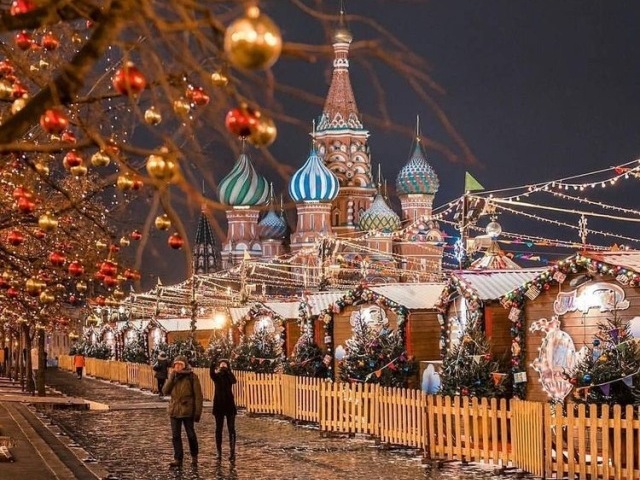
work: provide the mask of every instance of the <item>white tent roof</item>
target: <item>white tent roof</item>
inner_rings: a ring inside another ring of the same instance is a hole
[[[438,301],[440,296],[446,285],[445,283],[426,283],[420,284],[416,283],[414,284],[394,284],[369,287],[369,290],[411,310],[428,309],[433,309]]]

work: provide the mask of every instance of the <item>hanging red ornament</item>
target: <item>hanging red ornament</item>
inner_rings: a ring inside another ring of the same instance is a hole
[[[110,276],[109,277],[108,275],[104,277],[103,282],[103,283],[106,287],[110,288],[116,285],[117,285],[118,281],[116,277]]]
[[[15,81],[12,87],[12,97],[15,99],[21,99],[25,96],[28,95],[28,91],[19,81]]]
[[[242,105],[233,109],[228,112],[225,119],[225,125],[228,131],[237,136],[244,137],[248,137],[256,127],[260,114],[253,109],[245,105]]]
[[[24,241],[25,239],[23,233],[18,230],[13,230],[8,234],[7,239],[8,243],[13,246],[17,246],[21,245]]]
[[[75,150],[70,150],[65,156],[63,160],[63,166],[68,170],[74,167],[79,166],[83,164],[83,159],[81,155]]]
[[[36,228],[33,233],[36,239],[42,239],[46,237],[46,232],[39,228]]]
[[[68,273],[72,276],[76,277],[80,276],[84,274],[84,268],[82,264],[78,261],[74,261],[69,264],[68,269]]]
[[[33,43],[32,37],[28,32],[23,30],[23,31],[17,33],[15,37],[15,41],[18,48],[22,50],[26,50],[30,49]]]
[[[194,104],[198,106],[203,106],[208,104],[210,100],[209,96],[202,87],[196,87],[190,86],[186,91],[186,97]]]
[[[95,273],[93,277],[97,282],[101,282],[104,280],[105,276],[105,274],[104,274],[99,271]]]
[[[69,123],[68,119],[64,113],[57,109],[48,109],[40,118],[40,125],[47,133],[59,135],[68,127]]]
[[[27,198],[25,197],[20,197],[17,203],[17,207],[20,212],[24,214],[28,214],[32,213],[35,209],[35,203]]]
[[[77,297],[76,299],[75,295],[70,295],[69,298],[69,303],[72,305],[76,305],[77,303]]]
[[[97,305],[100,306],[105,306],[106,304],[106,300],[104,296],[97,296],[95,300]]]
[[[11,286],[8,290],[7,288],[6,294],[9,298],[14,299],[18,297],[19,296],[19,292],[16,288],[12,287]]]
[[[57,266],[61,266],[65,263],[66,259],[66,257],[63,253],[59,252],[52,252],[49,256],[49,260],[52,265]]]
[[[68,143],[75,144],[77,141],[75,134],[71,131],[67,130],[62,133],[61,137],[61,141]]]
[[[17,186],[14,190],[12,195],[15,200],[19,200],[19,199],[24,197],[30,199],[32,198],[32,195],[25,187],[21,186]]]
[[[184,243],[184,241],[181,236],[177,233],[173,233],[168,239],[168,245],[172,248],[178,250],[176,249],[181,249]]]
[[[113,262],[109,261],[105,261],[103,262],[102,262],[99,269],[99,273],[100,273],[106,276],[115,276],[117,272],[117,267]]]
[[[121,94],[136,95],[143,91],[146,86],[146,81],[145,77],[132,62],[127,62],[124,66],[117,71],[112,79],[112,83],[115,89]]]
[[[34,3],[30,0],[14,0],[11,5],[10,9],[10,13],[12,16],[25,14],[35,9],[36,7]]]
[[[132,190],[137,191],[141,189],[144,185],[144,183],[142,179],[138,178],[134,178],[133,181],[132,186]]]
[[[132,240],[139,240],[142,238],[142,234],[140,231],[136,230],[132,231],[134,232],[131,232],[130,236]]]
[[[59,41],[58,40],[54,34],[50,32],[47,32],[43,37],[41,43],[41,44],[44,49],[49,51],[57,49],[59,45]]]
[[[114,244],[112,244],[111,246],[110,244],[109,251],[112,253],[118,253],[120,251],[120,247],[118,245]]]

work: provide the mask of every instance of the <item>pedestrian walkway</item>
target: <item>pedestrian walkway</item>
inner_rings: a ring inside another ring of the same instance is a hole
[[[462,468],[459,464],[448,464],[441,470],[430,470],[422,464],[420,452],[406,449],[390,450],[362,436],[322,436],[315,426],[298,427],[285,420],[272,417],[251,417],[241,413],[237,420],[238,441],[237,462],[233,465],[226,460],[216,463],[214,449],[214,424],[210,408],[206,408],[201,421],[196,428],[200,444],[200,466],[195,470],[186,466],[180,473],[171,473],[167,468],[172,456],[170,425],[166,409],[167,402],[149,393],[99,380],[88,378],[78,381],[71,373],[51,371],[50,384],[64,393],[109,404],[110,410],[89,412],[66,410],[53,410],[47,413],[54,423],[67,431],[96,458],[109,473],[120,480],[211,480],[215,479],[324,480],[343,478],[354,480],[392,479],[396,480],[437,479],[462,480],[495,478],[492,474],[493,469]],[[226,436],[223,453],[228,454]],[[148,408],[155,403],[158,408]]]

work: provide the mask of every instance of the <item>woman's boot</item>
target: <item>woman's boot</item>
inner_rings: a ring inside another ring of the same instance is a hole
[[[229,458],[230,462],[235,462],[235,457],[236,439],[236,435],[235,433],[230,435],[230,440],[229,438],[230,446],[230,454]]]

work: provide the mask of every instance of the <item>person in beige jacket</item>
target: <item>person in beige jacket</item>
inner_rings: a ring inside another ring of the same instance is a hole
[[[188,441],[193,466],[197,466],[198,458],[198,442],[194,424],[200,421],[203,405],[203,395],[199,379],[194,373],[185,356],[177,356],[173,362],[173,370],[163,388],[163,394],[170,397],[168,412],[171,420],[172,440],[174,451],[174,459],[170,464],[170,468],[181,468],[184,456],[181,432],[184,425]]]

